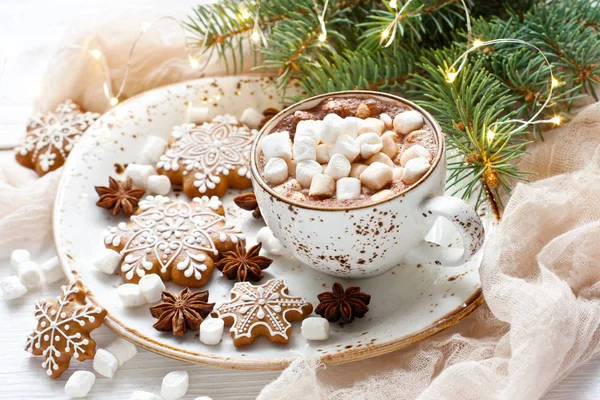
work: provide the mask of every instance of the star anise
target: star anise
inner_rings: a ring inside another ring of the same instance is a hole
[[[228,280],[236,279],[241,282],[246,281],[260,281],[264,276],[262,271],[270,266],[273,260],[259,255],[263,243],[258,243],[247,251],[244,244],[238,242],[235,250],[224,253],[222,259],[215,266],[222,272],[224,277]]]
[[[370,302],[371,296],[360,291],[360,287],[350,287],[344,290],[341,284],[336,282],[332,287],[332,292],[326,292],[322,293],[317,296],[320,303],[314,311],[332,323],[341,319],[344,323],[349,323],[353,321],[355,317],[362,318],[369,310],[368,305]]]
[[[234,198],[234,203],[239,207],[245,210],[249,211],[253,211],[253,217],[258,219],[262,218],[258,204],[254,193],[250,192],[249,193],[245,193],[241,195]]]
[[[177,336],[183,336],[187,330],[197,331],[204,318],[210,314],[214,307],[215,303],[207,303],[209,291],[191,292],[188,288],[184,288],[179,294],[179,296],[165,291],[162,292],[162,303],[150,307],[151,315],[159,320],[152,326],[159,331],[170,332]]]
[[[121,211],[125,217],[131,216],[137,207],[140,199],[145,193],[145,189],[133,188],[131,178],[128,178],[124,181],[119,181],[109,176],[109,187],[95,186],[95,189],[99,196],[99,199],[95,205],[108,209],[112,209],[112,214],[116,215]]]

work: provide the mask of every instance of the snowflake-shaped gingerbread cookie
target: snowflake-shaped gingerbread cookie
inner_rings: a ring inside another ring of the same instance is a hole
[[[83,112],[79,106],[69,99],[57,106],[54,112],[43,114],[38,113],[30,118],[27,127],[27,131],[24,141],[15,148],[16,158],[21,165],[33,169],[41,176],[62,166],[69,153],[82,134],[93,124],[100,114],[88,112]]]
[[[230,332],[234,345],[238,347],[252,343],[258,336],[265,336],[272,342],[287,344],[291,333],[291,326],[290,321],[302,320],[312,312],[313,306],[302,298],[290,296],[285,281],[278,279],[273,279],[262,285],[256,287],[248,282],[237,282],[231,290],[231,300],[221,305],[212,313],[213,317],[222,318],[227,326],[231,326]]]
[[[249,164],[251,146],[257,134],[257,130],[251,129],[240,123],[235,117],[228,115],[215,117],[212,122],[199,125],[191,124],[186,124],[174,127],[167,150],[160,158],[156,166],[159,173],[168,176],[173,184],[182,184],[185,193],[190,197],[206,195],[211,196],[222,196],[229,187],[240,189],[246,189],[251,187]]]
[[[86,297],[86,292],[81,282],[77,281],[62,287],[62,296],[57,297],[56,301],[50,299],[35,302],[35,317],[38,322],[36,330],[27,338],[25,349],[36,355],[46,357],[42,365],[45,369],[49,378],[56,379],[68,368],[72,357],[80,361],[91,359],[95,356],[96,343],[90,336],[90,332],[99,327],[102,323],[106,315],[106,311],[100,307],[93,305]]]
[[[195,198],[190,203],[174,202],[168,197],[162,196],[148,196],[139,203],[137,214],[132,216],[129,223],[122,223],[115,227],[110,228],[105,240],[105,246],[122,254],[121,275],[126,282],[137,283],[144,275],[156,273],[165,281],[171,280],[177,284],[189,287],[200,287],[209,279],[214,268],[214,264],[220,257],[223,252],[231,251],[239,241],[244,241],[244,237],[240,230],[227,222],[222,204],[216,196]]]

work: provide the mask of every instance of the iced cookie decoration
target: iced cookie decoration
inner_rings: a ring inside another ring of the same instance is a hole
[[[302,298],[290,296],[285,281],[278,279],[273,279],[260,286],[255,286],[247,282],[237,282],[230,292],[231,299],[217,308],[211,315],[216,318],[222,318],[227,326],[231,326],[230,332],[234,345],[238,347],[253,343],[260,336],[265,336],[272,342],[287,344],[291,333],[291,326],[290,321],[302,320],[312,312],[313,306]]]
[[[69,153],[82,134],[100,117],[99,113],[85,112],[76,104],[69,99],[57,106],[55,111],[44,114],[39,113],[30,117],[24,141],[15,148],[16,160],[25,167],[33,169],[41,176],[62,166]]]
[[[156,167],[158,173],[169,177],[172,184],[182,184],[184,191],[189,197],[202,196],[222,196],[230,186],[237,189],[247,189],[251,187],[249,164],[250,150],[257,131],[242,124],[233,116],[226,115],[217,117],[210,122],[199,125],[193,124],[185,124],[174,127],[168,147],[157,163]]]
[[[90,333],[101,325],[106,315],[106,311],[100,307],[94,305],[86,297],[86,292],[81,282],[77,281],[62,287],[62,295],[55,300],[49,299],[35,302],[35,317],[38,322],[37,328],[27,339],[25,349],[35,355],[45,357],[42,367],[46,369],[48,376],[53,379],[60,377],[63,372],[68,369],[71,358],[82,361],[94,358],[96,351],[96,342],[90,337]]]
[[[200,287],[209,279],[213,271],[215,262],[219,260],[222,253],[233,250],[238,242],[245,240],[240,230],[226,221],[224,208],[217,197],[208,197],[194,198],[190,203],[174,202],[167,196],[149,196],[140,202],[138,212],[131,217],[129,223],[121,223],[117,226],[110,228],[105,238],[105,246],[120,253],[123,259],[121,265],[121,275],[126,283],[138,283],[143,276],[154,273],[159,275],[163,281],[172,281],[177,284],[189,287]]]

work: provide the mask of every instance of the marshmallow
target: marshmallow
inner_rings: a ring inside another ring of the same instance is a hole
[[[112,379],[119,365],[117,358],[112,354],[106,350],[102,349],[98,349],[94,357],[93,362],[93,367],[94,371],[107,378]]]
[[[210,121],[210,111],[209,107],[203,107],[189,106],[186,111],[185,123],[191,123],[199,124]]]
[[[127,178],[131,178],[133,186],[140,188],[145,188],[149,176],[156,174],[154,169],[151,165],[135,164],[129,164],[125,171],[125,175]]]
[[[385,200],[390,198],[396,194],[391,190],[387,189],[379,191],[371,196],[371,201],[373,202],[377,202]]]
[[[47,283],[53,283],[59,280],[64,277],[64,272],[61,264],[58,257],[53,257],[40,265],[41,271]]]
[[[428,171],[430,167],[430,163],[426,159],[420,158],[413,158],[408,161],[404,167],[404,170],[402,176],[402,181],[408,184],[412,184],[416,182]]]
[[[142,295],[147,303],[154,303],[159,301],[162,296],[162,292],[166,290],[166,288],[161,278],[156,274],[146,274],[140,279],[138,284]]]
[[[391,158],[393,158],[397,155],[398,151],[398,147],[396,143],[396,139],[398,138],[397,134],[393,131],[387,131],[381,136],[382,146],[382,152]]]
[[[340,154],[347,158],[349,162],[353,162],[357,158],[360,153],[360,148],[356,141],[351,137],[347,135],[342,135],[338,137],[335,143],[329,151],[329,153],[332,157],[335,154]]]
[[[403,152],[400,158],[400,163],[404,168],[408,161],[414,158],[421,158],[427,161],[431,160],[431,154],[427,149],[422,146],[417,144],[412,146],[405,150]]]
[[[294,179],[290,179],[288,180],[282,184],[275,187],[274,189],[277,193],[281,194],[285,194],[289,192],[290,191],[298,191],[302,189],[302,188],[298,180]]]
[[[30,252],[24,249],[17,249],[11,252],[10,260],[10,263],[12,268],[15,273],[17,272],[18,266],[21,262],[29,261],[31,260],[31,256]]]
[[[360,180],[365,187],[372,190],[378,190],[382,188],[392,181],[393,175],[392,168],[385,164],[380,162],[374,162],[365,169],[360,176]]]
[[[363,120],[363,119],[355,117],[346,117],[344,120],[345,127],[345,131],[341,134],[343,134],[347,135],[355,139],[358,135],[358,129]]]
[[[139,285],[130,283],[126,283],[128,284],[123,284],[117,287],[117,293],[122,303],[126,307],[136,307],[145,304],[145,300],[141,292]]]
[[[285,197],[289,200],[299,202],[303,202],[306,200],[306,196],[303,193],[299,192],[288,192]]]
[[[113,274],[120,265],[122,261],[122,256],[117,252],[113,250],[104,248],[99,252],[101,253],[97,257],[93,262],[93,266],[99,271],[108,274]]]
[[[329,152],[332,146],[333,145],[325,144],[319,144],[316,149],[316,161],[320,163],[321,164],[326,164],[329,160],[330,159]]]
[[[309,196],[315,198],[328,198],[333,196],[335,189],[335,182],[333,178],[329,175],[323,174],[318,174],[313,177],[309,191]],[[343,156],[339,156],[345,160],[347,161]]]
[[[224,329],[224,321],[220,318],[210,318],[208,319],[204,319],[200,326],[199,338],[201,342],[207,345],[216,345],[220,343]]]
[[[384,123],[384,125],[386,129],[391,129],[393,126],[393,120],[390,115],[386,114],[387,113],[382,113],[379,117]]]
[[[394,168],[393,169],[393,180],[401,180],[403,174],[404,168],[402,167],[396,167]]]
[[[145,160],[149,163],[155,163],[159,161],[160,157],[164,152],[167,146],[167,142],[163,139],[157,136],[150,135],[147,139],[142,150],[142,154]]]
[[[241,118],[240,116],[240,121],[247,126],[252,129],[258,129],[265,116],[261,112],[255,109],[250,107],[245,109],[242,113]]]
[[[368,132],[360,135],[356,140],[356,142],[360,148],[360,154],[363,159],[367,159],[381,150],[383,146],[382,142],[382,138],[377,134],[373,132]]]
[[[195,400],[213,400],[213,399],[207,396],[201,396],[194,399]]]
[[[42,279],[41,269],[37,263],[32,261],[26,261],[19,264],[18,267],[17,274],[22,283],[29,289],[37,288],[40,284]]]
[[[394,129],[401,134],[405,135],[413,131],[422,127],[424,123],[424,120],[422,114],[414,110],[403,112],[395,116],[393,123]]]
[[[266,164],[263,171],[265,180],[269,183],[274,185],[278,185],[286,181],[288,177],[288,166],[285,160],[281,158],[272,158]]]
[[[360,122],[358,129],[358,134],[361,135],[368,132],[373,132],[380,136],[383,132],[385,127],[385,123],[381,119],[373,118],[368,118]]]
[[[79,370],[73,373],[66,383],[64,388],[65,392],[69,397],[74,398],[80,398],[84,397],[88,394],[95,382],[96,377],[92,372]]]
[[[350,117],[343,119],[336,114],[328,114],[323,118],[324,128],[321,137],[322,142],[326,144],[334,144],[338,138],[343,135],[347,135],[352,138],[356,138],[358,131],[358,127],[361,119],[354,117]]]
[[[340,154],[333,154],[324,172],[328,175],[334,179],[339,179],[348,176],[350,172],[351,166],[350,162],[344,155]],[[324,182],[322,177],[320,181]],[[312,191],[312,184],[311,189]]]
[[[258,231],[256,241],[262,243],[262,249],[269,253],[273,255],[281,255],[285,254],[285,250],[278,239],[274,236],[270,228],[265,226]]]
[[[355,178],[359,178],[360,174],[367,168],[367,165],[363,164],[355,163],[351,165],[351,168],[349,176]]]
[[[292,150],[289,132],[285,131],[282,131],[274,133],[268,135],[261,140],[260,147],[264,157],[268,160],[275,158],[281,158],[288,161],[292,159]]]
[[[329,320],[321,317],[307,317],[302,322],[301,329],[301,333],[304,338],[308,340],[326,340],[329,338],[330,330]]]
[[[376,162],[379,162],[385,164],[391,168],[393,168],[396,166],[393,162],[390,157],[385,154],[380,152],[375,154],[365,161],[365,165],[370,165]]]
[[[306,188],[310,187],[312,181],[314,176],[322,173],[322,166],[318,162],[311,160],[304,160],[297,164],[296,169],[296,177],[297,181],[301,186]]]
[[[348,177],[339,179],[336,183],[336,198],[339,200],[353,200],[359,198],[361,191],[361,181],[356,178]]]
[[[162,400],[159,396],[152,393],[147,392],[143,391],[136,391],[134,392],[133,392],[129,399],[130,400]]]
[[[149,193],[161,195],[166,195],[170,192],[171,188],[171,183],[168,177],[163,175],[153,175],[148,177],[147,184],[147,189]]]
[[[120,367],[126,362],[133,358],[137,353],[137,349],[135,345],[122,338],[118,338],[109,344],[105,349],[112,354],[117,360]]]
[[[428,131],[423,129],[419,129],[410,133],[410,134],[406,136],[405,141],[407,143],[415,143],[422,142],[427,135],[429,135]]]
[[[22,283],[17,276],[10,276],[0,280],[0,290],[4,299],[11,300],[17,299],[27,293],[27,289]]]
[[[297,124],[294,138],[296,140],[300,137],[309,137],[318,145],[321,141],[321,136],[325,126],[324,122],[319,120],[305,120],[301,121]]]
[[[179,399],[185,395],[188,389],[189,381],[189,377],[187,371],[174,371],[169,373],[163,378],[162,382],[161,391],[161,395],[164,400],[175,400]]]
[[[293,159],[298,162],[305,160],[316,160],[316,144],[314,140],[310,137],[304,136],[296,137],[293,144]]]

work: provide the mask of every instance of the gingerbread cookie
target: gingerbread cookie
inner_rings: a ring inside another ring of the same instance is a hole
[[[189,287],[200,287],[209,279],[213,271],[215,261],[219,260],[222,253],[233,250],[238,242],[245,240],[240,230],[227,222],[222,204],[216,196],[210,197],[194,198],[190,203],[174,202],[167,196],[149,196],[140,202],[137,213],[131,217],[129,223],[122,223],[115,227],[110,228],[105,240],[106,247],[122,254],[121,274],[125,282],[136,283],[147,274],[157,273],[165,282],[171,280],[177,284]]]
[[[27,126],[27,132],[23,143],[15,147],[16,159],[23,166],[33,169],[41,176],[62,166],[73,147],[80,137],[100,115],[99,113],[83,112],[81,108],[69,99],[57,106],[54,112],[43,114],[39,113],[31,117]]]
[[[63,372],[68,369],[72,357],[80,361],[94,358],[96,345],[95,341],[90,337],[90,333],[101,325],[106,315],[106,311],[100,307],[93,305],[86,297],[86,292],[81,282],[77,281],[62,287],[62,296],[57,297],[56,301],[49,299],[35,302],[35,317],[38,322],[37,328],[27,339],[25,349],[36,355],[46,357],[41,367],[45,367],[48,376],[53,379],[60,377]]]
[[[287,344],[291,333],[291,326],[290,321],[302,320],[312,312],[313,306],[302,298],[290,296],[285,281],[278,279],[273,279],[262,285],[255,286],[247,282],[237,282],[231,290],[231,299],[217,308],[212,314],[213,317],[222,318],[227,326],[231,326],[230,332],[234,345],[238,347],[253,343],[258,336],[265,336],[272,342]]]
[[[247,189],[251,187],[249,163],[251,146],[258,132],[240,123],[235,117],[227,115],[214,118],[211,123],[204,123],[200,125],[186,124],[174,127],[167,150],[160,158],[156,167],[158,173],[169,177],[172,184],[183,185],[184,192],[190,197],[201,196],[222,196],[229,187],[240,189]]]

